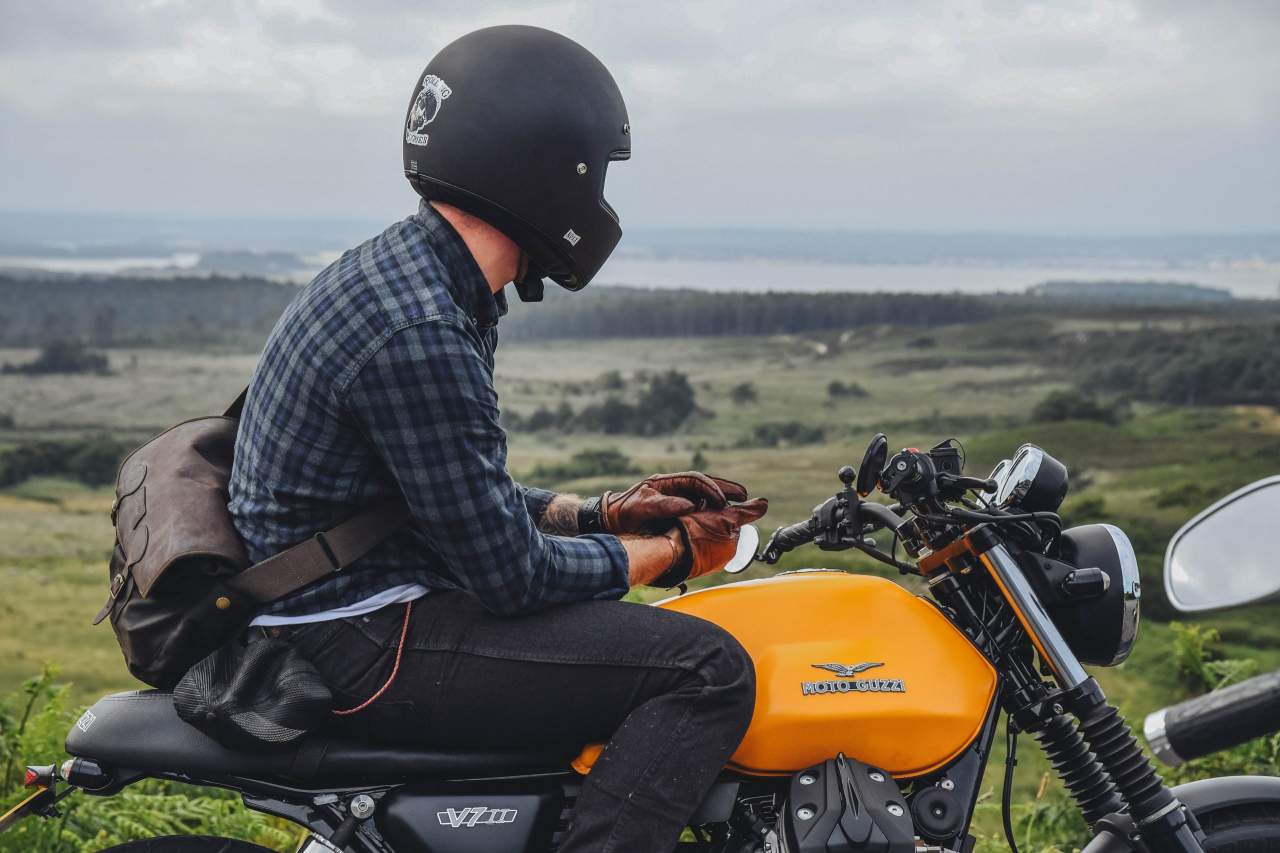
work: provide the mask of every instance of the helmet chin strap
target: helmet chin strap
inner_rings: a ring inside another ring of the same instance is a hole
[[[544,294],[544,275],[540,268],[531,260],[527,253],[522,253],[514,283],[521,302],[539,302],[543,300]]]

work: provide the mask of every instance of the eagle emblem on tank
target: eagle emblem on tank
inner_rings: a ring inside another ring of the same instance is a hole
[[[884,666],[883,662],[865,662],[850,665],[835,663],[820,663],[812,664],[813,668],[823,669],[832,672],[841,677],[850,678],[860,673],[876,667]]]
[[[429,73],[423,77],[417,94],[410,109],[406,124],[405,138],[408,143],[425,147],[429,140],[429,135],[424,130],[436,118],[444,101],[452,94],[451,88],[439,77]]]
[[[902,679],[856,678],[858,674],[885,665],[881,662],[863,662],[852,664],[830,663],[820,663],[810,664],[814,668],[826,670],[845,680],[802,682],[802,695],[807,696],[828,693],[884,692],[905,693],[906,689]]]

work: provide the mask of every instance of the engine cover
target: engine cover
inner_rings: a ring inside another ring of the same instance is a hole
[[[780,853],[913,853],[915,847],[913,822],[905,801],[891,776],[882,770],[840,756],[801,771],[792,778],[787,802],[783,808],[779,829]]]
[[[526,783],[515,785],[494,782],[410,785],[393,790],[380,802],[375,821],[381,833],[398,853],[521,853],[545,850],[550,843],[564,802],[563,788],[557,784]]]

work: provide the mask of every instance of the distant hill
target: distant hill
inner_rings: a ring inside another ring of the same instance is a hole
[[[1029,296],[1054,299],[1096,303],[1148,304],[1171,305],[1213,302],[1228,302],[1233,300],[1232,294],[1224,289],[1188,283],[1151,281],[1047,281],[1028,288]]]

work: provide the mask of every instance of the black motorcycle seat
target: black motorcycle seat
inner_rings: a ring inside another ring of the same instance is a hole
[[[305,788],[394,784],[413,781],[491,778],[567,770],[573,755],[562,750],[471,752],[450,752],[376,745],[324,735],[309,735],[288,746],[266,746],[250,751],[230,750],[181,719],[176,713],[170,692],[149,690],[106,695],[91,706],[70,730],[65,745],[70,755],[91,759],[105,768],[153,774],[178,774],[205,781],[235,777]]]

